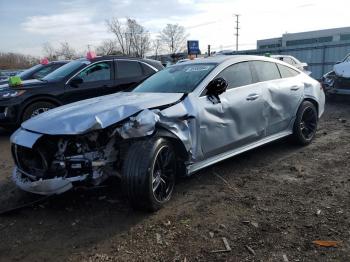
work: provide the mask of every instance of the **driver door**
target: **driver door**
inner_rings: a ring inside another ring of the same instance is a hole
[[[99,96],[105,95],[113,92],[114,82],[114,76],[113,63],[110,61],[102,61],[93,64],[89,66],[80,72],[72,79],[68,82],[66,87],[65,94],[65,101],[68,103],[86,99]],[[74,80],[79,79],[81,83],[75,84]]]
[[[224,152],[247,145],[262,139],[265,135],[265,131],[266,127],[263,106],[264,108],[263,91],[256,82],[252,73],[251,66],[251,62],[242,62],[230,66],[223,70],[217,77],[223,77],[228,83],[227,91],[219,95],[220,102],[212,102],[206,95],[199,98],[201,108],[199,141],[202,148],[202,152],[205,159]]]

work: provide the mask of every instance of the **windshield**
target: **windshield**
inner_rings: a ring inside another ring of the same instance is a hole
[[[188,93],[192,92],[203,79],[215,68],[217,64],[210,63],[212,64],[192,63],[194,64],[180,64],[169,67],[160,71],[144,81],[133,90],[133,92],[142,92],[165,93]]]
[[[37,64],[39,65],[36,65],[18,74],[18,75],[21,79],[26,80],[26,78],[31,76],[32,73],[44,67],[42,64]]]
[[[43,80],[50,81],[55,80],[59,80],[64,78],[68,76],[84,66],[88,63],[86,60],[74,60],[76,61],[72,61],[66,64],[54,71],[49,74],[43,78]]]

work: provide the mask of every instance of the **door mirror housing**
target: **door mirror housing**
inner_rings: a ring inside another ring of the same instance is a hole
[[[81,77],[77,76],[72,79],[71,80],[69,84],[74,87],[78,87],[79,85],[83,83],[83,79]]]
[[[221,77],[213,79],[208,85],[207,88],[207,95],[212,95],[217,96],[225,92],[227,88],[228,85],[225,79]]]

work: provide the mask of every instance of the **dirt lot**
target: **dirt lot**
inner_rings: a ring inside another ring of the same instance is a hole
[[[177,182],[175,197],[167,207],[154,214],[149,214],[133,211],[119,195],[120,187],[117,181],[111,181],[108,187],[85,191],[79,190],[48,199],[43,202],[0,217],[0,261],[183,261],[350,261],[350,127],[350,101],[338,101],[328,104],[325,115],[320,123],[317,137],[313,144],[303,148],[290,145],[287,140],[279,141],[225,161],[205,170],[190,178]],[[10,179],[12,164],[9,147],[9,134],[2,132],[0,136],[0,193],[0,210],[31,200],[36,200],[34,196],[21,192],[14,187]],[[315,239],[340,241],[337,247],[320,247],[312,243]],[[224,237],[232,250],[225,252],[212,252],[225,249]]]

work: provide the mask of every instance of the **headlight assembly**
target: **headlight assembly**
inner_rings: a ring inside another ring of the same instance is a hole
[[[4,93],[0,95],[3,98],[7,98],[16,97],[21,95],[26,92],[24,91],[26,90],[21,90],[19,91],[11,91]]]

